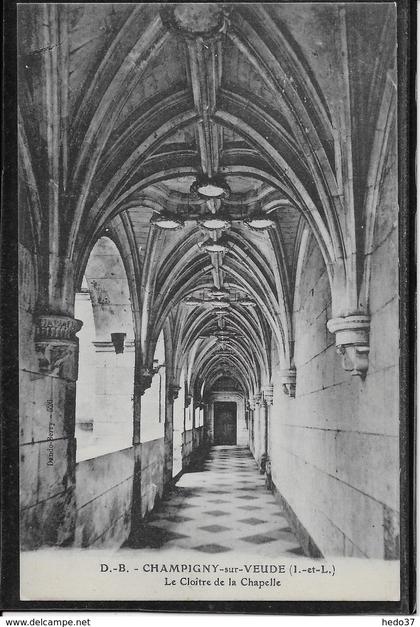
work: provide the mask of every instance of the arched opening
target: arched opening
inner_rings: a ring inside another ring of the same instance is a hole
[[[237,445],[237,406],[235,402],[229,401],[214,401],[214,445]]]
[[[212,442],[216,445],[232,445],[247,446],[249,442],[249,436],[246,423],[245,412],[246,411],[243,391],[239,383],[232,376],[222,376],[217,379],[208,392],[206,396],[209,408],[208,417],[208,434]]]
[[[133,396],[134,374],[134,333],[128,281],[120,254],[114,242],[107,237],[101,237],[92,249],[86,268],[81,291],[75,295],[75,316],[84,322],[79,337],[79,374],[76,392],[76,423],[75,434],[77,442],[76,460],[80,461],[132,446],[133,426]]]

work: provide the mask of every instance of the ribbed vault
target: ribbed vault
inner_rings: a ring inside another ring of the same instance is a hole
[[[25,173],[31,226],[36,246],[47,240],[49,277],[69,271],[79,288],[91,249],[100,236],[111,236],[119,248],[129,278],[139,358],[143,369],[151,368],[157,339],[164,330],[174,385],[184,366],[191,372],[189,387],[207,390],[221,377],[231,377],[249,397],[270,381],[272,346],[277,348],[283,369],[293,368],[294,333],[292,316],[301,249],[311,231],[321,251],[329,274],[333,316],[366,313],[370,265],[363,261],[371,245],[372,227],[361,237],[364,220],[373,225],[375,205],[371,195],[360,190],[378,184],[377,157],[385,144],[396,102],[391,92],[394,32],[391,6],[329,4],[322,7],[323,20],[314,19],[315,8],[289,4],[117,4],[91,5],[53,4],[20,6],[20,164]],[[219,209],[229,216],[230,228],[209,232],[199,223],[211,205],[190,193],[191,184],[201,175],[223,177],[231,192]],[[150,219],[164,211],[182,217],[184,227],[175,231],[160,230]],[[269,216],[273,226],[267,231],[253,231],[243,222],[256,212]],[[360,44],[368,55],[375,47],[390,48],[366,74]],[[224,252],[208,253],[201,244],[208,238],[224,240]],[[57,300],[51,280],[43,293],[40,309]],[[369,34],[361,43],[356,26],[364,20]],[[351,113],[363,107],[370,124]],[[49,229],[43,229],[44,212],[49,216]]]

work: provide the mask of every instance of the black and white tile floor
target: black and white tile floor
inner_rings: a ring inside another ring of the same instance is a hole
[[[139,544],[131,548],[172,548],[194,550],[203,554],[217,554],[231,551],[275,557],[283,555],[304,555],[302,550],[273,496],[265,486],[264,477],[259,473],[248,448],[236,446],[219,446],[212,448],[208,457],[199,471],[185,473],[174,488],[171,497],[160,505],[139,533]]]

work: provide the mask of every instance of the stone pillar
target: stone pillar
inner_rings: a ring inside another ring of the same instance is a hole
[[[250,449],[253,454],[254,451],[254,422],[255,418],[254,414],[255,410],[255,405],[254,398],[250,397],[248,402],[249,410],[249,443]]]
[[[172,406],[173,425],[172,436],[173,466],[176,470],[176,475],[182,468],[183,433],[185,414],[184,404],[185,400],[182,387],[175,384],[170,384],[168,387],[168,399]]]
[[[30,389],[21,390],[21,433],[22,441],[20,475],[21,493],[21,543],[23,548],[35,548],[45,545],[63,546],[73,543],[76,513],[75,500],[75,486],[76,444],[74,435],[75,425],[75,389],[78,371],[78,340],[76,335],[83,323],[67,315],[43,314],[38,316],[35,322],[34,360],[29,379]],[[25,407],[29,400],[31,409],[26,412]],[[31,399],[25,399],[28,393]]]
[[[245,422],[246,428],[249,432],[249,416],[250,412],[249,405],[249,401],[245,401],[245,406],[244,410],[245,416]]]
[[[133,417],[134,421],[133,432],[134,460],[133,495],[132,503],[130,539],[134,542],[138,541],[138,535],[141,531],[142,509],[142,456],[141,433],[142,405],[142,397],[145,391],[150,387],[152,379],[152,374],[147,370],[142,367],[141,352],[141,348],[137,340],[134,344],[135,361],[133,395]]]
[[[254,438],[254,410],[250,408],[249,427],[249,444],[251,451],[253,451],[254,445],[253,446]]]
[[[261,445],[262,427],[261,423],[262,417],[262,408],[261,406],[263,401],[261,392],[254,395],[254,402],[255,406],[254,415],[254,456],[259,466],[260,461],[261,451]]]
[[[172,481],[173,455],[173,400],[166,403],[166,411],[164,435],[165,450],[164,459],[164,486],[169,485]],[[167,391],[167,398],[169,401],[169,394]]]
[[[342,365],[345,370],[350,372],[354,376],[365,377],[368,369],[369,361],[369,345],[370,317],[366,315],[362,314],[330,319],[327,323],[327,327],[330,332],[335,334],[336,345],[338,354],[342,357]]]
[[[269,446],[270,430],[270,408],[273,403],[274,390],[272,385],[264,387],[262,393],[264,401],[264,448],[263,453],[261,457],[260,464],[260,472],[265,473],[269,472],[270,466]]]
[[[267,454],[268,434],[267,430],[268,426],[268,411],[267,404],[262,397],[260,404],[260,453],[258,462],[259,468],[260,473],[264,475],[267,458]]]

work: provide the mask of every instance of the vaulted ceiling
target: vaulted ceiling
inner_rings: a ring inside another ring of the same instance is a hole
[[[320,246],[333,286],[344,280],[337,293],[347,295],[346,310],[356,309],[363,278],[364,238],[359,237],[369,210],[369,185],[391,102],[395,51],[394,5],[333,3],[143,4],[41,4],[19,5],[20,85],[20,159],[28,184],[26,194],[33,233],[40,250],[45,245],[73,263],[76,284],[80,286],[90,250],[98,238],[106,233],[117,242],[132,280],[132,294],[144,365],[151,363],[158,336],[164,327],[174,347],[175,381],[183,365],[194,363],[192,385],[206,383],[208,390],[219,377],[232,376],[247,393],[271,378],[270,350],[274,341],[286,368],[293,365],[293,300],[301,239],[305,229],[310,229]],[[221,200],[206,200],[190,190],[201,175],[222,178],[230,192]],[[164,231],[150,221],[163,212],[182,219],[182,228]],[[223,214],[229,222],[224,229],[208,230],[200,222],[207,213]],[[245,221],[256,213],[268,215],[273,225],[265,230],[251,229]],[[224,242],[223,252],[207,252],[202,242],[210,237]]]

